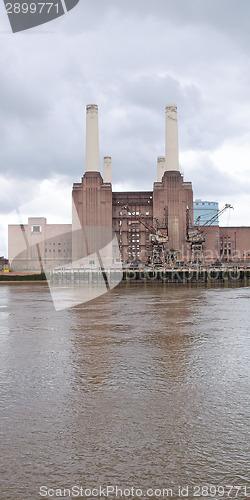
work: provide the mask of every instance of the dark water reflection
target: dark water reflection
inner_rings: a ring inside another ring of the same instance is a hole
[[[40,284],[18,285],[0,287],[1,424],[2,458],[1,463],[2,499],[40,499],[39,488],[42,484],[54,488],[70,487],[74,484],[91,487],[112,483],[121,487],[160,488],[170,486],[202,484],[247,484],[250,488],[249,473],[250,368],[249,360],[250,346],[250,288],[214,289],[151,286],[119,287],[92,303],[55,313],[47,286]]]

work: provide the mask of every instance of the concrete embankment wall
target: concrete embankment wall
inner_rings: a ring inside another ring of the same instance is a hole
[[[111,270],[103,272],[91,270],[76,270],[72,269],[61,272],[54,271],[46,276],[44,273],[40,274],[4,273],[0,273],[0,282],[23,281],[44,281],[48,278],[53,284],[62,283],[99,283],[104,279],[111,283],[119,282],[135,284],[138,283],[194,283],[242,283],[246,285],[250,285],[250,269],[226,269],[182,270],[175,269],[167,270],[125,270],[121,271]]]
[[[234,269],[226,270],[215,269],[199,270],[174,270],[149,270],[145,271],[133,270],[124,270],[121,277],[121,282],[128,283],[149,283],[153,282],[164,283],[188,283],[193,282],[206,283],[221,282],[219,283],[236,282],[242,282],[246,284],[250,283],[250,270],[232,270]],[[70,270],[63,273],[52,273],[50,278],[53,283],[65,283],[70,282],[81,283],[98,283],[107,278],[110,283],[112,283],[120,281],[118,277],[121,272],[113,270],[107,271],[104,274],[100,272],[92,270],[86,271]]]

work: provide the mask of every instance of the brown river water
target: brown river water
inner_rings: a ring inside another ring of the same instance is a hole
[[[44,498],[167,498],[250,498],[250,287],[214,288],[150,285],[121,285],[92,302],[56,312],[46,283],[0,285],[0,321],[1,483],[1,500],[38,500]]]

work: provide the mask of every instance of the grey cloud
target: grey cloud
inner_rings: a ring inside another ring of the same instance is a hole
[[[1,116],[8,120],[19,117],[21,121],[29,119],[41,119],[46,112],[47,104],[45,99],[33,88],[30,85],[25,79],[17,79],[14,74],[10,75],[2,73],[2,78],[0,84],[0,110]]]
[[[247,45],[250,41],[249,25],[250,7],[248,0],[241,0],[240,4],[233,0],[207,0],[203,1],[199,0],[163,0],[155,0],[152,4],[152,0],[107,0],[103,2],[96,0],[90,2],[81,0],[76,9],[71,12],[71,17],[65,16],[57,22],[61,24],[64,30],[73,33],[87,31],[93,31],[102,25],[109,22],[110,17],[115,15],[119,17],[140,23],[148,19],[164,21],[168,25],[173,25],[177,28],[184,26],[192,27],[199,26],[202,28],[207,27],[214,32],[217,32],[233,39],[235,44],[239,44],[243,50],[247,50]]]
[[[185,109],[189,102],[192,102],[192,108],[189,108],[189,114],[194,109],[199,112],[200,105],[201,93],[195,84],[181,84],[180,80],[168,74],[161,76],[154,74],[140,74],[140,75],[121,82],[120,83],[121,103],[124,99],[137,106],[150,109],[152,112],[156,109],[161,110],[164,104],[168,102],[178,103],[178,107]]]
[[[156,156],[164,153],[164,109],[166,104],[172,101],[178,104],[180,148],[198,150],[216,149],[226,139],[241,135],[249,128],[249,123],[229,112],[231,102],[239,103],[239,108],[244,109],[249,97],[249,82],[238,45],[243,39],[247,40],[249,31],[246,20],[250,8],[248,2],[243,1],[240,8],[232,1],[186,1],[148,0],[142,1],[108,0],[104,2],[93,0],[92,2],[82,1],[68,14],[50,24],[53,35],[6,37],[0,61],[2,78],[0,85],[0,120],[1,140],[0,159],[2,171],[17,177],[41,179],[59,173],[68,175],[69,179],[77,181],[84,171],[85,125],[84,106],[90,102],[99,103],[101,156],[112,155],[115,182],[130,182],[141,185],[151,187],[156,175]],[[235,87],[231,88],[227,76],[238,72]],[[232,38],[233,22],[236,18],[238,22]],[[202,189],[203,175],[197,178]]]
[[[185,167],[185,176],[186,180],[192,180],[194,195],[197,198],[219,199],[220,197],[227,198],[230,204],[230,197],[237,195],[249,194],[250,190],[250,178],[248,182],[239,180],[240,179],[228,172],[223,172],[216,167],[212,161],[207,158],[203,158],[197,169]]]

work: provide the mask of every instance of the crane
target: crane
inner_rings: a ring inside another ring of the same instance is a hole
[[[150,237],[150,241],[152,245],[152,254],[151,261],[150,265],[154,267],[164,266],[166,258],[165,255],[165,249],[164,245],[168,242],[168,232],[167,228],[154,228],[150,223],[145,223],[142,216],[138,215],[136,218],[149,232]],[[129,214],[133,214],[132,210],[128,205],[123,207]]]
[[[190,221],[189,216],[189,209],[187,206],[187,212],[186,216],[187,218],[187,222],[186,241],[190,244],[191,252],[192,257],[196,257],[196,260],[202,260],[203,245],[206,239],[205,229],[213,224],[218,218],[218,217],[228,209],[233,209],[233,206],[229,204],[225,204],[225,206],[217,213],[209,219],[202,225],[200,225],[200,215],[196,220],[193,227],[189,226]]]
[[[150,241],[154,244],[162,244],[167,242],[168,240],[168,235],[167,228],[165,229],[159,229],[154,228],[151,224],[147,224],[143,221],[143,217],[139,215],[140,216],[137,216],[138,221],[147,229],[150,231]],[[132,212],[129,206],[124,206],[123,208],[130,214],[132,214]]]

